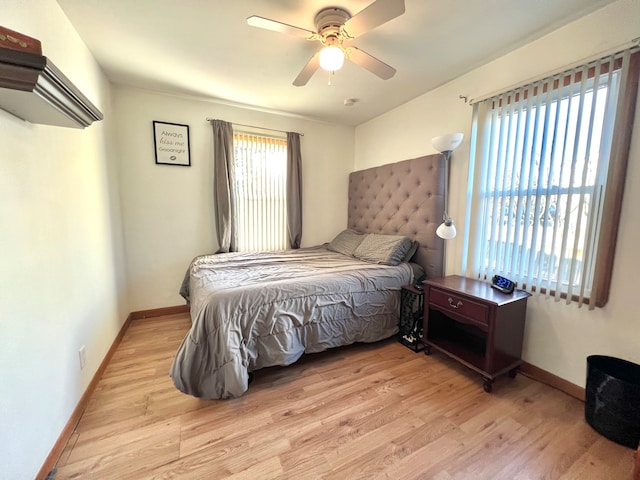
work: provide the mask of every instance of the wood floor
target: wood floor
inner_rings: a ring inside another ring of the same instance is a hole
[[[581,401],[521,375],[497,380],[492,394],[484,393],[479,376],[436,353],[426,357],[392,341],[349,347],[306,356],[296,365],[259,370],[247,393],[239,399],[216,401],[200,400],[177,392],[167,374],[173,355],[189,327],[188,314],[133,320],[57,465],[56,479],[331,479],[508,479],[605,479],[630,480],[634,452],[602,437],[584,422],[584,405]]]

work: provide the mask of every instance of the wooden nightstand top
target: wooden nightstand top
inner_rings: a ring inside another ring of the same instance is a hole
[[[499,306],[523,299],[530,296],[530,293],[522,290],[515,290],[510,294],[503,293],[491,287],[491,283],[463,277],[458,275],[451,275],[451,276],[428,279],[423,282],[432,287],[440,288],[479,299],[485,302],[494,304]]]

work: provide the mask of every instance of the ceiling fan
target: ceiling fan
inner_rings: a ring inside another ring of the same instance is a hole
[[[288,34],[307,39],[320,41],[323,47],[312,56],[293,82],[294,86],[304,86],[319,67],[331,72],[341,69],[345,58],[385,80],[394,76],[396,70],[392,67],[354,46],[347,46],[343,44],[401,15],[405,12],[404,0],[377,0],[353,16],[345,9],[337,7],[324,8],[318,12],[315,18],[316,32],[258,16],[251,16],[247,18],[247,23],[251,26]]]

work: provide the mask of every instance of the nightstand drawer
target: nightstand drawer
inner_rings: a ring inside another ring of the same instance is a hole
[[[458,296],[449,292],[435,288],[431,288],[429,300],[429,305],[437,308],[445,312],[449,315],[466,319],[468,323],[471,323],[487,327],[489,323],[488,319],[489,315],[487,306],[464,297]]]

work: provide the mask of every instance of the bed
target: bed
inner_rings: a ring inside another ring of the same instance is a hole
[[[268,366],[292,364],[303,355],[358,342],[374,342],[390,337],[397,332],[400,286],[413,282],[422,272],[429,277],[442,275],[443,264],[443,242],[434,234],[443,212],[444,158],[436,154],[350,173],[347,228],[327,244],[287,251],[230,253],[195,257],[189,266],[180,292],[190,305],[192,325],[176,354],[170,372],[174,384],[180,391],[198,397],[212,399],[239,397],[247,391],[251,372]]]

